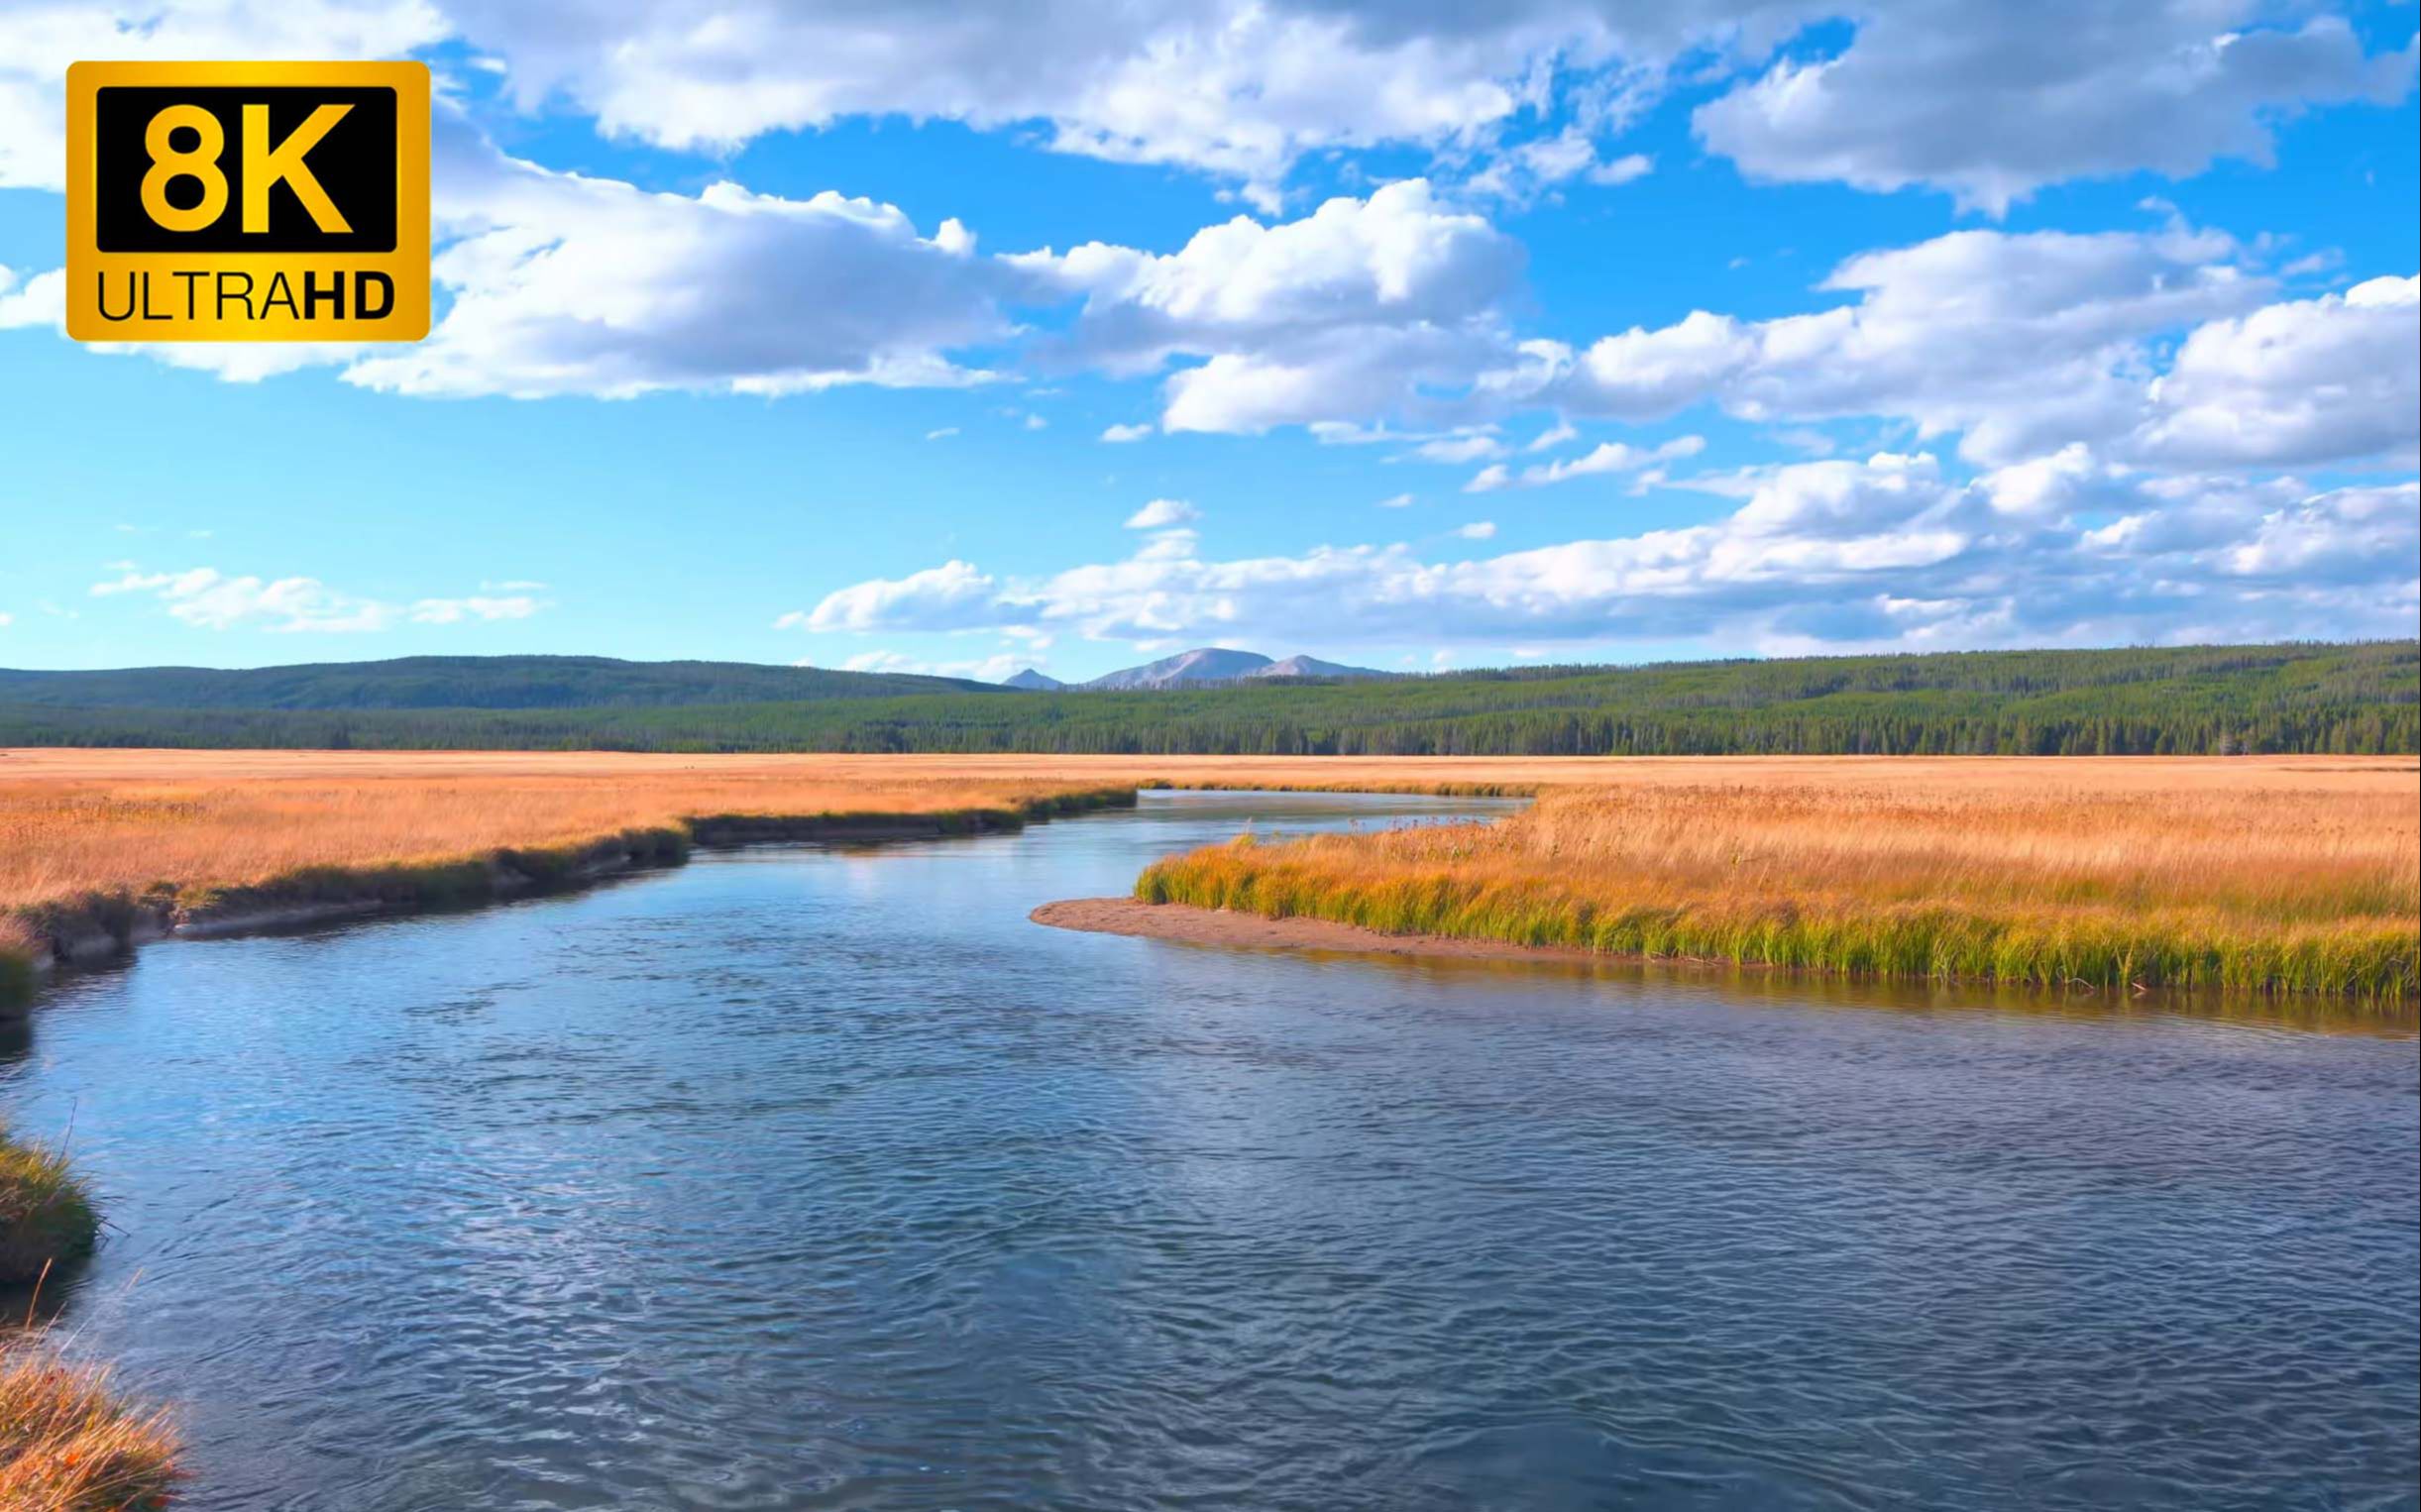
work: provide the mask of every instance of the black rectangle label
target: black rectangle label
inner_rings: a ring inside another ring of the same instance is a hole
[[[350,86],[111,86],[96,91],[94,122],[94,221],[97,249],[105,253],[386,253],[397,246],[397,99],[392,88]]]

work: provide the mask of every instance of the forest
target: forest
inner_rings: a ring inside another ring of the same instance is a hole
[[[2398,641],[2089,650],[2036,650],[1507,669],[1373,682],[1306,679],[1144,692],[1022,693],[933,679],[854,680],[851,674],[717,664],[627,664],[581,658],[452,658],[390,686],[358,666],[268,670],[285,678],[169,668],[110,674],[0,674],[0,745],[315,748],[1368,755],[2066,754],[2412,753],[2421,748],[2421,645]],[[495,671],[504,662],[578,664],[555,682]]]

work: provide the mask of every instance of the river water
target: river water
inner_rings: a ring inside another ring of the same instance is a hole
[[[2411,1034],[1620,967],[1244,952],[1045,929],[1025,918],[1042,901],[1121,892],[1150,857],[1258,824],[1266,833],[1497,810],[1504,805],[1396,798],[1171,794],[1139,809],[961,841],[731,852],[578,895],[286,936],[156,945],[123,971],[66,982],[0,1050],[0,1107],[30,1134],[64,1130],[116,1227],[97,1261],[63,1285],[63,1324],[136,1386],[177,1403],[197,1477],[184,1504],[206,1509],[799,1508],[2411,1507],[2421,1439],[2421,1130]]]

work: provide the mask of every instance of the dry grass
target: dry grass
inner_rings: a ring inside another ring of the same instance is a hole
[[[175,1466],[178,1440],[164,1415],[135,1409],[113,1390],[106,1368],[63,1361],[37,1338],[17,1338],[0,1344],[0,1510],[17,1512],[132,1512],[165,1506],[179,1476]]]
[[[53,1265],[89,1254],[97,1236],[98,1220],[82,1186],[60,1151],[44,1145],[23,1143],[0,1128],[0,1285],[35,1281]]]
[[[591,753],[415,753],[22,750],[0,752],[0,919],[174,888],[180,901],[288,884],[330,887],[468,864],[501,850],[562,849],[627,833],[675,831],[697,815],[1018,813],[1079,794],[1142,784],[1548,793],[1537,811],[1500,831],[1355,840],[1228,856],[1222,874],[1272,888],[1282,869],[1311,890],[1243,905],[1336,916],[1423,918],[1431,930],[1458,909],[1463,929],[1501,938],[1554,930],[1597,947],[1698,954],[1788,953],[1765,937],[1786,915],[1801,937],[1819,923],[1879,916],[2009,929],[2049,924],[2199,940],[2217,929],[2281,941],[2400,925],[2410,961],[2416,791],[2410,759],[1405,758],[685,756]],[[1420,878],[1438,901],[1419,910],[1376,911],[1365,895]],[[1661,916],[1723,926],[1721,938],[1646,927]],[[1905,970],[1906,938],[1887,964],[1869,966],[1845,943],[1850,969]],[[1608,933],[1606,920],[1645,911],[1636,928]],[[2056,969],[2056,951],[2027,971]],[[12,968],[0,937],[0,979]]]
[[[816,761],[518,757],[481,761],[447,757],[351,759],[341,753],[285,755],[39,751],[0,757],[0,911],[47,903],[97,891],[140,891],[165,881],[184,887],[248,888],[312,868],[413,865],[513,848],[569,846],[625,830],[678,826],[697,815],[931,814],[983,810],[1010,811],[1092,784],[1054,780],[1040,773],[994,777],[829,770]]]
[[[2421,797],[2408,762],[2303,766],[2212,773],[2207,765],[2147,762],[2126,775],[2048,762],[1909,764],[1879,783],[1814,769],[1724,781],[1725,768],[1703,762],[1694,781],[1653,780],[1554,792],[1501,825],[1458,824],[1212,847],[1155,864],[1137,885],[1139,897],[1282,917],[1300,914],[1375,928],[1869,974],[2128,986],[2203,986],[2400,997],[2414,993],[2421,906]]]

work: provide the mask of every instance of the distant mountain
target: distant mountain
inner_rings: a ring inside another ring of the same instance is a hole
[[[234,670],[165,667],[82,672],[0,670],[0,704],[39,707],[324,710],[453,708],[508,709],[668,706],[825,700],[993,691],[991,685],[955,679],[707,661],[635,662],[585,656],[495,656],[492,657],[429,657]]]
[[[1312,677],[1338,679],[1381,679],[1394,677],[1398,674],[1335,663],[1304,655],[1294,655],[1245,673],[1243,677],[1255,679]]]
[[[1107,674],[1078,686],[1091,690],[1146,690],[1276,678],[1315,677],[1345,679],[1378,679],[1392,675],[1370,669],[1357,668],[1300,655],[1277,661],[1255,653],[1225,648],[1197,648],[1155,662]]]
[[[1137,667],[1114,671],[1080,685],[1089,690],[1135,690],[1161,689],[1190,684],[1229,682],[1273,664],[1270,658],[1254,653],[1222,648],[1198,648]]]
[[[1064,690],[1068,685],[1029,667],[1003,680],[999,686],[1012,689],[1044,692]]]

